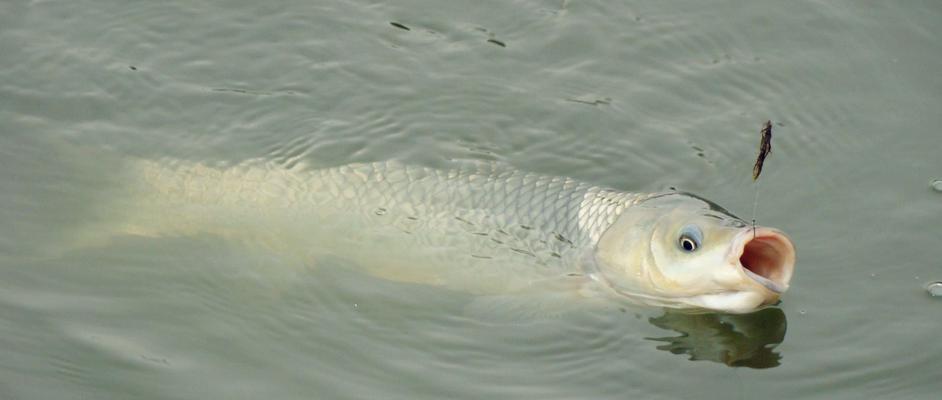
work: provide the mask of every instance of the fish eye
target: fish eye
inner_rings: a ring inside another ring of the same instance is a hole
[[[690,238],[685,236],[683,236],[680,240],[680,244],[684,251],[691,252],[696,250],[697,246],[695,242]]]
[[[682,228],[678,243],[678,244],[681,249],[686,252],[694,252],[699,248],[702,242],[702,232],[697,226],[689,225]]]

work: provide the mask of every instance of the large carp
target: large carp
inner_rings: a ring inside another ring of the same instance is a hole
[[[482,295],[502,295],[535,292],[563,294],[568,302],[587,297],[620,298],[651,305],[745,313],[775,302],[788,287],[795,261],[795,250],[789,239],[776,229],[748,225],[722,208],[697,196],[678,192],[632,193],[600,187],[566,178],[537,175],[485,164],[458,170],[439,170],[387,162],[349,165],[327,169],[289,168],[263,161],[251,161],[229,167],[171,160],[130,162],[129,203],[110,207],[108,212],[121,218],[121,232],[148,235],[209,233],[250,240],[309,258],[328,253],[350,258],[370,272],[389,279],[434,284]]]

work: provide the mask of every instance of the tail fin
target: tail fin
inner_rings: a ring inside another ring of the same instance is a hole
[[[2,136],[0,140],[0,223],[5,233],[0,236],[0,254],[13,259],[29,259],[57,257],[84,242],[100,242],[102,238],[94,238],[94,234],[80,234],[76,232],[87,232],[86,226],[98,224],[103,216],[98,208],[107,200],[121,178],[119,158],[109,152],[93,150],[82,146],[30,137]]]
[[[124,156],[110,151],[65,143],[47,143],[35,139],[29,145],[7,146],[0,140],[0,204],[0,226],[5,227],[6,235],[0,235],[0,254],[22,258],[60,258],[75,250],[106,246],[118,237],[131,235],[148,237],[181,236],[204,233],[226,237],[252,240],[268,247],[277,247],[273,243],[281,243],[280,231],[297,227],[297,214],[311,213],[301,204],[312,175],[299,165],[289,168],[259,160],[251,160],[231,167],[173,159],[150,160]]]

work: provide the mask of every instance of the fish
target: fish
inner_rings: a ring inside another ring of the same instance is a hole
[[[492,163],[478,163],[447,170],[387,161],[314,168],[302,164],[287,166],[261,159],[228,165],[169,159],[135,160],[124,166],[123,201],[106,204],[103,211],[118,221],[110,231],[114,234],[157,236],[212,234],[256,244],[312,261],[327,255],[348,258],[365,271],[380,278],[409,283],[436,285],[490,299],[545,294],[568,306],[592,299],[688,310],[749,313],[775,303],[788,288],[796,260],[794,244],[782,231],[767,227],[753,227],[711,201],[686,192],[629,192],[562,177],[531,173]]]

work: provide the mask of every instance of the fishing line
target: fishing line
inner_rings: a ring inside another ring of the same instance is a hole
[[[754,198],[752,218],[752,223],[753,233],[754,239],[756,235],[756,220],[758,200],[759,190],[759,185],[758,181],[754,181]]]

